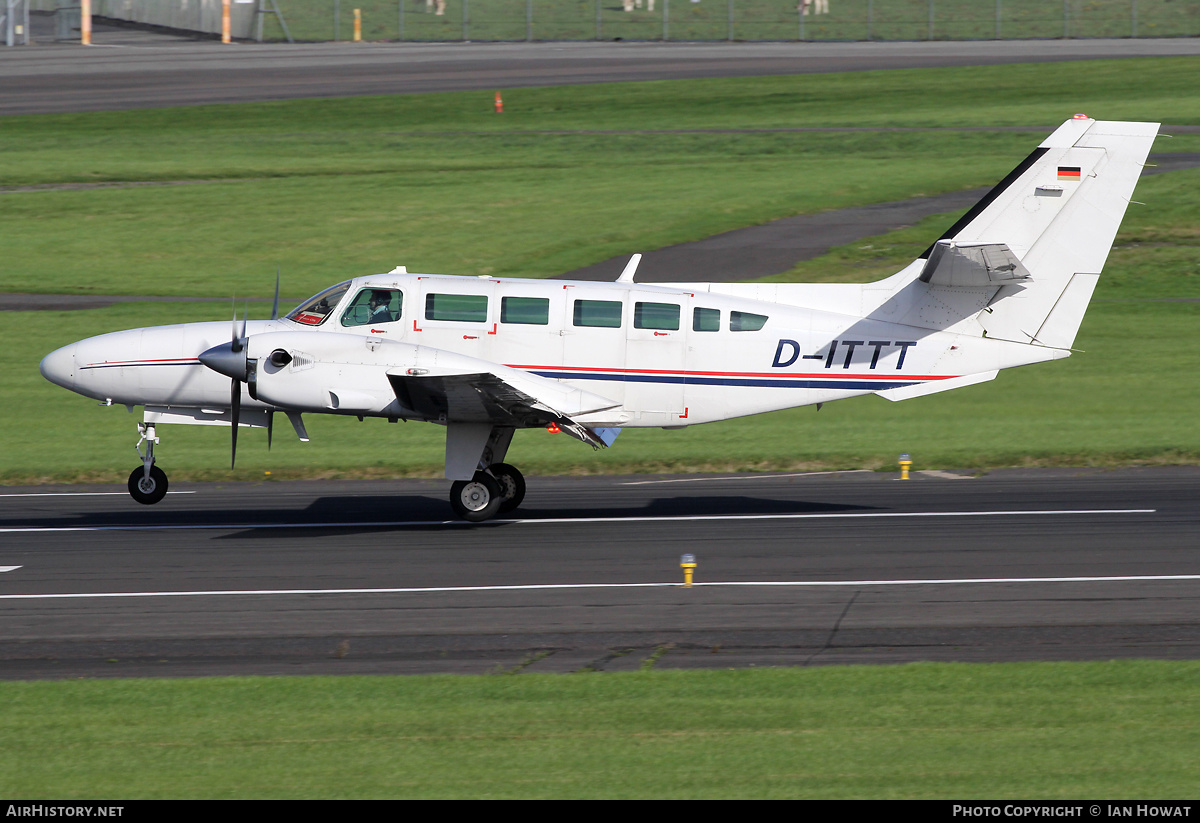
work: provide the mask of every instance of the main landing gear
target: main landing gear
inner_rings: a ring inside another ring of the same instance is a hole
[[[525,497],[526,485],[523,476],[515,467],[505,463],[494,463],[485,470],[477,471],[472,479],[455,481],[451,487],[450,502],[457,516],[470,522],[481,522],[492,518],[501,513],[506,513],[517,508]]]
[[[140,438],[135,447],[144,464],[132,472],[128,481],[128,491],[135,501],[148,505],[159,502],[167,494],[168,484],[167,474],[154,465],[154,445],[160,441],[156,434],[154,424],[139,423],[138,427]],[[142,443],[146,443],[146,451],[142,451]]]

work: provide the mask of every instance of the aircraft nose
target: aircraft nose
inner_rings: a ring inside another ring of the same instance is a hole
[[[72,344],[48,354],[40,363],[40,372],[47,380],[67,389],[73,389],[75,382],[75,355],[77,344]]]

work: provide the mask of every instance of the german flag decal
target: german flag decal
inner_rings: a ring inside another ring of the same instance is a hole
[[[1064,180],[1079,181],[1081,178],[1081,167],[1064,167],[1060,166],[1058,169],[1058,180]]]

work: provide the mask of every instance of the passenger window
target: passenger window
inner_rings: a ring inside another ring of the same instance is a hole
[[[573,325],[579,327],[604,327],[617,328],[621,327],[622,303],[618,301],[574,300]]]
[[[680,325],[680,306],[673,304],[669,304],[649,302],[636,302],[635,306],[634,319],[634,327],[639,329],[678,330]]]
[[[403,296],[399,290],[367,288],[360,290],[341,316],[341,325],[348,327],[364,325],[389,323],[401,319]]]
[[[735,311],[730,311],[730,331],[736,332],[751,331],[756,331],[760,330],[768,319],[768,317],[751,313]]]
[[[720,311],[716,309],[704,308],[696,307],[693,313],[693,330],[703,332],[715,332],[719,331],[720,325]]]
[[[548,325],[549,319],[549,299],[543,298],[503,297],[502,302],[500,323],[519,324]]]
[[[485,295],[441,294],[430,293],[426,297],[425,318],[431,320],[466,322],[487,322],[487,304],[489,298]]]

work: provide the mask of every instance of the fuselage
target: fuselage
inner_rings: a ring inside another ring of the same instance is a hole
[[[243,386],[245,408],[394,417],[415,417],[399,400],[387,373],[424,374],[431,368],[465,374],[498,366],[557,381],[612,401],[609,408],[581,415],[580,423],[615,427],[683,426],[878,392],[1050,358],[1044,349],[874,319],[708,291],[707,283],[675,286],[488,278],[396,273],[357,278],[329,289],[281,319],[246,323],[249,357],[258,362],[256,399]],[[86,339],[46,356],[41,373],[59,385],[104,402],[160,408],[222,409],[230,405],[230,379],[200,363],[200,354],[231,339],[229,322],[204,322],[136,329]],[[273,351],[287,352],[286,363],[274,366],[268,359]]]

